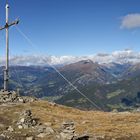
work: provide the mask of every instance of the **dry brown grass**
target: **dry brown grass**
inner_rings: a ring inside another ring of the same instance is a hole
[[[26,109],[31,109],[34,117],[39,119],[39,121],[43,123],[47,122],[51,122],[54,129],[59,129],[63,121],[69,120],[73,120],[75,123],[76,127],[76,131],[79,135],[80,134],[86,133],[94,135],[104,135],[112,137],[116,137],[120,136],[122,140],[128,139],[128,137],[133,140],[140,140],[140,113],[131,113],[127,112],[121,113],[110,113],[106,112],[90,111],[82,111],[80,110],[67,107],[58,105],[54,106],[45,101],[39,101],[35,102],[26,104],[11,105],[5,106],[0,106],[0,124],[4,124],[4,130],[7,126],[15,124],[16,120],[18,120],[19,114]],[[2,127],[0,130],[2,131]]]

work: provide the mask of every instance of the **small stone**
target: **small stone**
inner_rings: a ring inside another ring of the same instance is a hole
[[[47,122],[43,124],[47,126],[52,126],[52,123],[51,122]]]
[[[40,133],[44,133],[46,128],[47,127],[41,126],[40,125],[37,131]]]
[[[23,98],[19,98],[18,101],[22,103],[24,103],[24,99]]]
[[[65,129],[64,128],[63,133],[74,133],[75,131],[76,130],[71,130]]]
[[[11,132],[15,131],[14,130],[10,125],[7,130]]]
[[[38,129],[37,131],[40,133],[53,134],[54,132],[54,131],[51,127],[47,127],[43,125],[41,125]]]
[[[38,124],[37,123],[34,119],[32,122],[33,127],[34,126]]]
[[[11,94],[12,98],[12,99],[16,99],[17,98],[17,94],[18,93],[14,92]]]
[[[26,122],[25,121],[25,118],[23,118],[19,121],[22,123]]]
[[[28,129],[30,127],[28,125],[24,124],[22,125],[24,129]]]
[[[23,116],[28,115],[26,116],[31,116],[32,115],[31,110],[25,110],[23,114],[25,115]]]
[[[33,102],[37,100],[38,99],[32,98],[31,99],[30,97],[29,102]]]
[[[62,140],[72,140],[74,137],[74,135],[67,133],[62,133],[64,132],[60,133],[61,139]]]
[[[59,140],[61,139],[61,136],[60,135],[56,135],[56,139]]]
[[[28,137],[26,137],[26,140],[34,140],[34,137],[32,136]]]
[[[56,106],[56,103],[52,102],[50,102],[51,107],[52,106]]]
[[[50,127],[46,127],[45,131],[46,131],[47,134],[53,134],[54,132],[54,130]]]
[[[86,124],[90,122],[86,120],[82,122],[82,124]]]
[[[66,121],[65,123],[64,121],[62,125],[65,127],[69,126],[73,126],[74,124],[74,122],[72,121]]]
[[[24,127],[22,125],[18,125],[18,128],[21,129]]]
[[[41,134],[37,135],[37,137],[42,138],[43,138],[48,134],[43,133],[39,133]]]

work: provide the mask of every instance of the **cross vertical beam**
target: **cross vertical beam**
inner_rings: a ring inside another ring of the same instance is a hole
[[[8,89],[9,74],[9,27],[15,25],[19,23],[19,20],[15,20],[14,22],[9,23],[9,6],[10,5],[6,4],[6,22],[5,26],[0,28],[0,30],[1,30],[5,29],[6,31],[6,63],[4,71],[4,91],[7,91]]]
[[[5,91],[8,90],[8,85],[9,77],[8,72],[9,74],[9,27],[7,26],[6,29],[6,64],[4,72],[4,89]],[[9,19],[9,6],[10,5],[6,4],[6,26],[7,24],[8,25]]]

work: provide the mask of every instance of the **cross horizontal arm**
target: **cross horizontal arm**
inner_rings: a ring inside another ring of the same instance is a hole
[[[15,25],[19,23],[19,20],[14,20],[16,21],[9,23],[11,24],[7,24],[6,23],[5,28],[9,27],[13,25]]]
[[[1,30],[8,28],[13,25],[15,25],[19,23],[19,20],[16,20],[14,21],[9,24],[5,23],[7,24],[3,27],[0,27],[0,31]]]

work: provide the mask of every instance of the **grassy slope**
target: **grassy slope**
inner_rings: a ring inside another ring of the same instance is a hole
[[[34,117],[39,119],[39,121],[43,123],[47,122],[51,122],[54,129],[57,130],[59,129],[63,121],[69,120],[73,120],[75,122],[76,128],[76,132],[80,134],[89,133],[87,134],[98,135],[104,135],[109,136],[113,138],[117,137],[121,137],[120,138],[119,140],[126,140],[124,139],[131,140],[135,140],[133,139],[139,140],[140,138],[140,114],[138,113],[109,113],[105,112],[89,111],[81,111],[77,109],[70,108],[63,106],[58,106],[60,105],[53,106],[47,102],[45,101],[39,101],[29,104],[10,105],[6,106],[0,106],[0,133],[8,126],[12,125],[18,120],[19,116],[20,113],[26,109],[31,109]],[[16,132],[18,133],[14,134],[15,133],[8,134],[12,137],[21,139],[25,140],[24,139],[25,134],[32,135],[34,134],[31,131],[27,130],[22,130],[21,134],[21,130],[18,130],[15,125]]]

